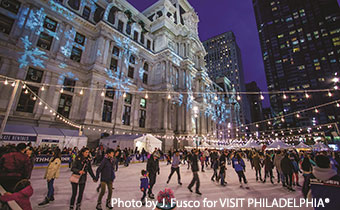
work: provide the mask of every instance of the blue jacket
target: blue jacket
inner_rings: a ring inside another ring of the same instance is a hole
[[[112,182],[115,178],[114,162],[113,160],[106,157],[102,160],[102,161],[99,167],[97,168],[96,173],[96,177],[97,181],[99,178],[100,173],[101,175],[101,182]]]
[[[141,183],[140,185],[140,189],[144,188],[144,190],[148,189],[149,187],[149,182],[148,177],[144,176],[143,175],[140,179]]]
[[[242,158],[239,160],[238,159],[234,157],[233,159],[232,157],[232,165],[236,172],[241,171],[243,171],[245,167],[245,164]]]

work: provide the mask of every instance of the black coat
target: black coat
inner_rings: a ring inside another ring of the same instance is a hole
[[[288,157],[289,156],[285,156],[281,161],[281,169],[284,174],[292,174],[293,172],[294,167],[291,161]]]
[[[146,168],[150,175],[151,174],[157,174],[155,173],[159,172],[159,162],[158,160],[154,160],[154,159],[153,155],[151,155],[147,162],[147,166],[146,167],[148,168]]]
[[[96,178],[93,172],[91,164],[91,161],[87,158],[76,157],[72,165],[71,171],[75,174],[80,175],[79,173],[84,167],[85,174],[82,175],[79,180],[79,184],[85,184],[86,182],[87,177],[87,173],[89,173],[94,180]]]
[[[112,159],[112,160],[106,157],[102,160],[102,161],[99,167],[97,168],[96,173],[96,177],[97,181],[99,178],[100,173],[101,175],[101,182],[112,182],[115,178],[114,159]]]
[[[193,156],[192,154],[191,160],[191,164],[192,172],[198,172],[199,170],[198,161],[198,157],[195,153]]]

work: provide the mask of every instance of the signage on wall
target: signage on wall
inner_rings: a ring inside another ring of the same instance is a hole
[[[6,141],[24,141],[35,142],[37,140],[37,136],[31,136],[19,135],[15,135],[3,134],[1,138],[1,140]]]
[[[47,143],[59,143],[59,140],[47,139],[42,139],[42,142]]]

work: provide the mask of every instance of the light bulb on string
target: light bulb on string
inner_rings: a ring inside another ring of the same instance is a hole
[[[27,89],[23,92],[26,94],[28,94],[29,93]]]
[[[43,85],[41,88],[41,91],[44,91],[45,89],[45,87]]]
[[[335,90],[338,90],[338,86],[336,84],[334,87]]]
[[[332,97],[332,93],[330,92],[328,92],[328,96],[331,97]]]
[[[146,92],[145,97],[145,99],[148,99],[148,94]]]
[[[306,99],[310,98],[310,96],[306,91],[305,96]]]
[[[271,123],[272,122],[268,121],[268,125],[271,125]]]
[[[26,84],[24,82],[23,89],[26,89]]]
[[[337,105],[335,106],[340,107],[340,104],[338,103],[335,104]]]
[[[14,81],[11,85],[13,88],[15,86],[15,82]]]
[[[123,98],[126,98],[126,93],[124,91],[123,96]]]
[[[216,94],[214,98],[217,102],[218,98],[217,95]]]
[[[79,94],[82,95],[83,95],[84,92],[82,88]]]
[[[48,109],[47,105],[46,107],[45,105],[45,109]]]
[[[264,100],[264,97],[261,92],[260,97],[261,98],[259,99]]]
[[[298,118],[300,118],[300,114],[297,113],[296,116]]]
[[[105,95],[104,89],[101,93],[101,96],[104,97]]]
[[[285,122],[285,120],[282,116],[281,121],[284,122]]]
[[[34,102],[37,98],[35,95],[33,98]]]
[[[287,98],[287,96],[284,92],[283,97],[283,99],[286,100]]]
[[[239,95],[237,95],[237,100],[240,101],[241,100],[241,96]]]
[[[316,112],[314,113],[319,113],[318,109],[313,110]]]
[[[64,92],[64,88],[62,87],[60,91],[60,93],[63,93]]]
[[[42,102],[40,100],[39,105],[42,105]]]
[[[8,81],[9,80],[5,79],[4,85],[8,85]]]
[[[171,99],[171,95],[169,93],[168,95],[168,99]]]

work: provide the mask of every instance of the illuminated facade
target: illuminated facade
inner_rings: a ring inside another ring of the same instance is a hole
[[[0,11],[1,32],[0,37],[0,74],[27,81],[29,88],[61,115],[81,125],[85,135],[89,137],[91,143],[105,133],[111,134],[150,133],[157,135],[175,136],[175,139],[165,139],[165,148],[186,146],[187,141],[176,141],[186,136],[210,136],[209,139],[227,129],[230,120],[227,114],[228,102],[225,97],[214,94],[218,87],[208,76],[205,67],[204,57],[206,53],[198,37],[197,25],[199,20],[194,10],[186,0],[160,0],[141,13],[125,0],[115,0],[111,1],[99,0],[78,1],[74,0],[35,0],[31,1],[17,0],[2,0]],[[9,124],[31,124],[46,127],[62,127],[66,126],[47,110],[20,87],[9,118]],[[7,86],[0,89],[0,111],[5,112],[12,87]]]

